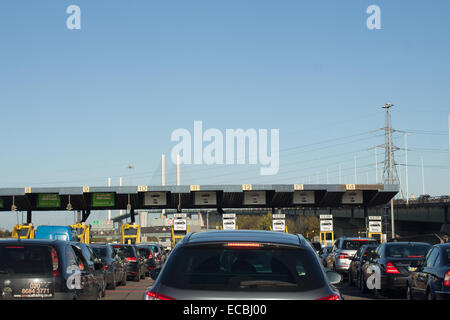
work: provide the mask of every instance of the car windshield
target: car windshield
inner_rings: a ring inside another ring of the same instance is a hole
[[[108,256],[107,253],[107,248],[103,247],[92,247],[93,250],[96,255],[102,258],[104,258]]]
[[[358,250],[361,246],[369,244],[375,244],[377,243],[376,240],[366,240],[363,239],[359,240],[345,240],[343,243],[342,249],[347,250]]]
[[[0,274],[19,274],[42,275],[52,275],[52,261],[50,247],[46,246],[17,244],[11,245],[6,244],[4,245],[0,245]]]
[[[220,245],[200,245],[183,247],[173,253],[171,263],[167,265],[161,280],[164,285],[181,289],[231,291],[306,291],[323,287],[326,283],[322,270],[313,252],[303,249],[284,247],[267,247],[255,249],[238,248],[234,249]]]
[[[431,246],[427,245],[415,245],[403,244],[400,244],[396,245],[390,245],[386,247],[386,255],[387,257],[396,258],[416,258],[414,257],[420,258],[426,255]]]
[[[118,255],[122,258],[126,258],[135,257],[135,255],[134,251],[131,246],[113,246],[117,251]]]

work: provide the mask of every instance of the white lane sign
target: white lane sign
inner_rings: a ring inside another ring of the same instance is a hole
[[[333,220],[320,220],[320,232],[329,232],[333,231]]]

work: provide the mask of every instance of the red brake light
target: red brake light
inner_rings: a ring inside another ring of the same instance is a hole
[[[159,255],[157,258],[158,262],[159,261],[161,260],[161,256]]]
[[[109,266],[107,265],[105,265],[104,268],[105,271],[109,270]]]
[[[238,242],[229,242],[231,243],[226,243],[227,248],[228,247],[235,248],[248,248],[246,249],[253,248],[259,248],[262,246],[258,243],[254,243]]]
[[[165,295],[155,293],[151,291],[147,291],[145,295],[145,300],[177,300],[173,298]]]
[[[385,269],[386,273],[391,274],[400,274],[399,270],[390,262],[388,262],[385,267]]]
[[[449,287],[450,285],[450,270],[448,270],[445,275],[444,278],[444,286],[445,286]]]
[[[54,277],[59,275],[60,273],[59,265],[59,261],[57,253],[55,249],[55,248],[52,247],[51,249],[52,267],[53,271],[53,275]]]
[[[136,262],[137,260],[137,258],[135,257],[131,257],[124,259],[127,261],[131,261]]]
[[[24,249],[24,247],[14,246],[8,246],[4,248],[8,249]]]
[[[315,300],[340,300],[340,296],[336,294],[334,294],[321,298]]]
[[[148,259],[152,259],[153,256],[151,252],[148,257]]]
[[[340,254],[335,258],[340,259],[349,259],[350,257],[350,255],[346,253],[342,253]]]

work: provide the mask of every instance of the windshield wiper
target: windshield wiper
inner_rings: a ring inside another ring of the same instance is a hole
[[[279,281],[265,280],[254,280],[252,281],[244,281],[240,282],[240,286],[242,287],[261,286],[268,286],[287,287],[294,287],[298,285],[290,282]]]

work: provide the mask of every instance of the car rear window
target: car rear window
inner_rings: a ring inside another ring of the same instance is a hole
[[[358,250],[361,246],[369,244],[377,244],[377,241],[375,240],[344,240],[343,243],[342,249],[347,250]]]
[[[123,258],[135,257],[135,254],[133,248],[130,246],[112,246],[118,251],[118,255]]]
[[[52,275],[53,268],[52,270],[51,248],[47,246],[29,245],[16,244],[12,245],[4,244],[6,245],[0,245],[0,274],[16,274],[39,275]]]
[[[326,283],[322,269],[312,251],[298,248],[268,246],[256,249],[232,248],[221,245],[204,245],[202,246],[187,246],[179,248],[171,257],[170,264],[166,264],[161,280],[164,285],[180,289],[203,290],[232,291],[307,291],[323,287]]]
[[[396,258],[415,258],[424,257],[427,253],[429,250],[431,246],[427,245],[417,245],[399,244],[397,245],[392,245],[386,246],[386,255],[387,257]]]
[[[151,251],[149,248],[138,248],[139,253],[142,255],[146,257],[150,255]]]
[[[104,258],[108,256],[107,253],[107,248],[101,247],[92,247],[92,249],[96,255],[102,258]]]

